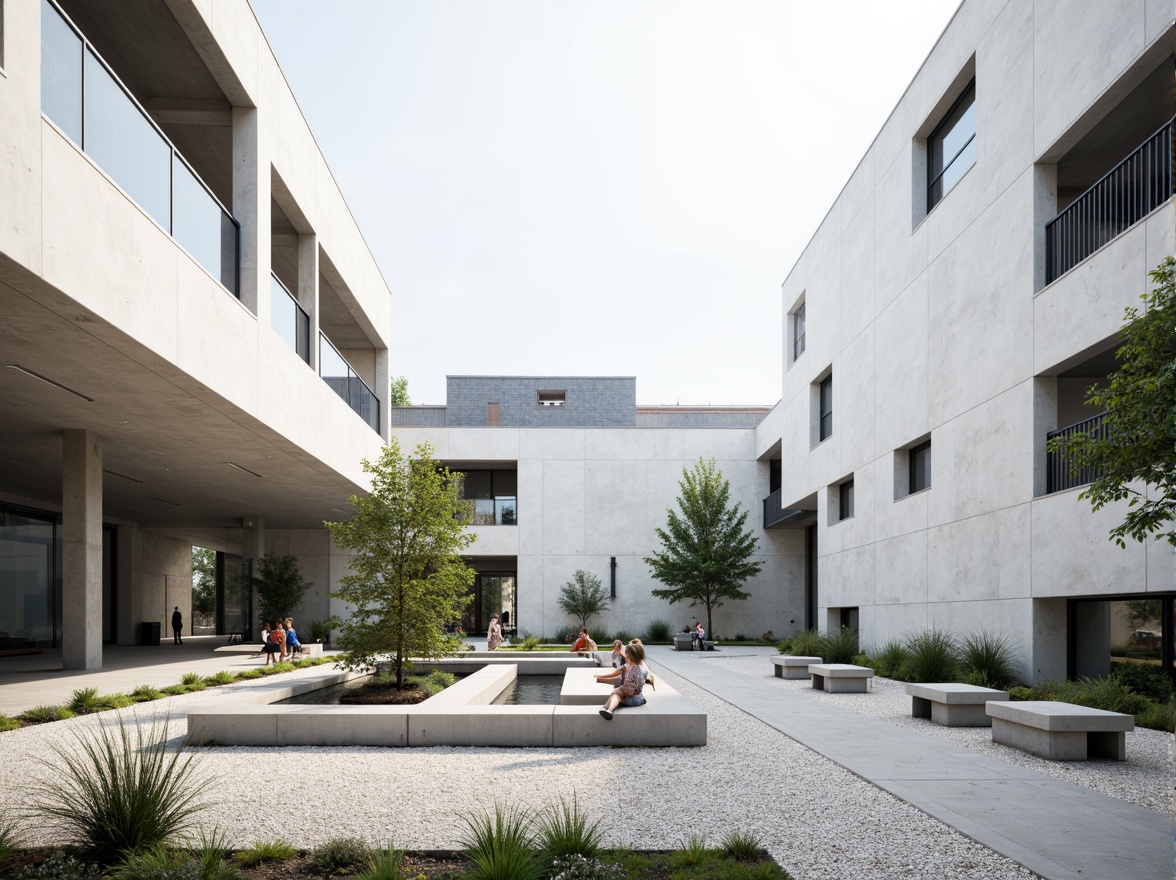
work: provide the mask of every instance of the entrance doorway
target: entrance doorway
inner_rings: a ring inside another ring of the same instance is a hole
[[[487,629],[490,617],[495,614],[500,615],[504,634],[511,635],[517,631],[516,608],[516,572],[478,572],[471,590],[472,599],[462,619],[462,626],[466,633],[484,633]]]

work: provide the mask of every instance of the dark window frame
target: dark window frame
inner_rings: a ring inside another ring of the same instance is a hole
[[[833,377],[831,373],[819,382],[818,394],[819,398],[818,413],[818,441],[822,442],[832,436],[833,430]]]
[[[928,440],[911,448],[908,453],[908,494],[913,494],[931,488],[932,484],[931,473],[931,441]],[[925,461],[922,455],[926,454]]]
[[[942,167],[936,169],[933,159],[935,153],[934,144],[945,134],[950,133],[966,111],[966,107],[957,119],[956,113],[966,103],[975,104],[975,78],[973,77],[940,121],[927,139],[927,211],[930,212],[954,187],[954,182],[950,188],[936,192],[936,186],[959,158],[976,140],[976,131],[974,127],[968,138],[950,158],[943,157]]]
[[[838,486],[838,521],[842,521],[854,517],[854,479],[850,478],[842,483]]]
[[[805,351],[806,343],[806,303],[802,302],[792,314],[792,337],[793,361],[797,360]]]

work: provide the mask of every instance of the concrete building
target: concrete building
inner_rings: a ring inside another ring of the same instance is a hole
[[[987,629],[1013,637],[1020,649],[1024,675],[1035,679],[1107,673],[1110,653],[1143,647],[1111,635],[1139,599],[1164,643],[1147,656],[1171,659],[1176,557],[1166,541],[1115,547],[1106,537],[1125,512],[1120,504],[1093,515],[1064,462],[1050,461],[1045,444],[1052,431],[1097,431],[1100,415],[1084,406],[1084,390],[1111,371],[1122,315],[1150,285],[1146,273],[1174,251],[1172,134],[1174,69],[1173,5],[1165,0],[1009,3],[964,1],[783,283],[785,357],[782,400],[759,430],[758,454],[781,462],[776,506],[785,525],[811,518],[810,621],[822,627],[857,626],[867,647],[931,625],[958,633]]]
[[[103,643],[136,644],[145,622],[167,629],[175,606],[189,624],[193,543],[220,551],[220,630],[240,631],[251,617],[250,595],[233,587],[232,573],[269,550],[297,553],[318,592],[307,600],[326,611],[325,590],[346,564],[331,549],[322,521],[342,515],[341,502],[367,485],[360,461],[377,455],[388,430],[390,295],[247,3],[186,0],[128,5],[92,0],[0,0],[0,368],[0,650],[60,646],[68,669],[100,666]]]

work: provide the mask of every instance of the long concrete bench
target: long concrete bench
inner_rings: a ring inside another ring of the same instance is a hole
[[[808,669],[813,689],[821,689],[829,693],[866,693],[869,680],[875,675],[872,669],[851,664],[809,664]]]
[[[301,643],[297,653],[302,656],[317,657],[323,655],[323,645],[320,643]]]
[[[823,658],[812,656],[782,655],[774,655],[770,658],[774,668],[775,677],[793,680],[803,680],[809,678],[809,669],[810,665],[823,663]]]
[[[985,709],[992,720],[992,738],[994,742],[1013,747],[1050,760],[1081,761],[1093,756],[1125,761],[1125,733],[1134,729],[1134,718],[1129,715],[1055,701],[1025,701],[1021,702],[988,702]]]
[[[906,693],[912,697],[912,717],[929,719],[935,724],[951,727],[990,727],[992,722],[985,708],[987,701],[1008,701],[1009,697],[1007,691],[960,683],[912,683],[906,685]]]

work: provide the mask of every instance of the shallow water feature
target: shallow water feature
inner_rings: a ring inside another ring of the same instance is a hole
[[[558,704],[563,680],[563,675],[534,675],[521,676],[494,701],[494,705],[547,705]],[[287,704],[314,705],[339,705],[342,694],[346,691],[358,689],[370,681],[370,676],[363,676],[342,684],[325,687],[279,701],[274,705]]]

